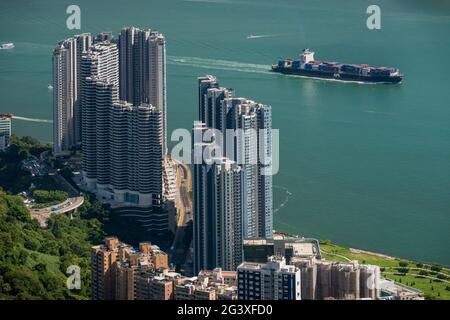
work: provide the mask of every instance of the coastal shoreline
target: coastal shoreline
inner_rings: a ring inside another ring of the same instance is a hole
[[[396,257],[380,253],[370,251],[359,249],[349,247],[349,249],[352,253],[359,254],[366,254],[371,255],[390,260],[400,260],[403,258],[397,257]]]
[[[391,255],[383,253],[371,251],[363,249],[346,246],[341,244],[332,242],[326,239],[318,239],[320,246],[325,245],[323,244],[340,247],[348,249],[351,253],[356,254],[364,254],[369,255],[380,258],[393,261],[408,261],[412,263],[419,263],[429,265],[440,265],[446,269],[450,269],[450,266],[444,264],[436,263],[438,262],[423,261],[415,259],[408,258],[396,256]],[[286,232],[279,230],[274,230],[274,235],[279,235],[296,238],[302,239],[311,238],[309,237],[305,237],[299,234],[294,234]],[[328,241],[330,243],[323,243]]]

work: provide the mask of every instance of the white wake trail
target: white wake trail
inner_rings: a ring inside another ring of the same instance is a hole
[[[267,38],[281,36],[278,34],[266,34],[262,35],[251,35],[247,36],[247,39],[252,39]]]
[[[217,69],[222,70],[243,72],[252,73],[256,73],[271,74],[269,65],[256,64],[225,60],[219,60],[211,59],[194,57],[176,56],[167,56],[167,64],[186,66],[209,69]]]
[[[274,185],[273,187],[278,189],[282,189],[285,193],[285,198],[283,202],[276,208],[273,209],[273,213],[275,214],[276,213],[286,205],[289,201],[292,194],[286,187],[282,186]]]
[[[32,122],[45,123],[53,123],[53,121],[52,120],[44,119],[29,118],[25,117],[17,116],[13,116],[13,119],[15,119],[19,120]]]

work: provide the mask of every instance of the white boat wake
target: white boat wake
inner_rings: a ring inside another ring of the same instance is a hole
[[[30,118],[18,116],[13,116],[13,119],[19,120],[32,122],[45,123],[53,123],[53,121],[52,120],[44,119]]]
[[[193,57],[177,56],[167,56],[167,62],[168,64],[201,68],[208,69],[217,69],[222,70],[244,72],[251,73],[255,73],[272,74],[269,65],[256,64],[225,60],[219,60],[204,58]]]
[[[286,205],[289,201],[292,194],[286,187],[282,186],[279,186],[275,185],[272,187],[276,188],[281,189],[284,191],[285,191],[285,198],[283,202],[276,208],[273,211],[274,215],[276,213]]]
[[[266,34],[264,35],[249,35],[245,38],[250,39],[255,39],[264,38],[275,37],[279,35],[275,34]]]

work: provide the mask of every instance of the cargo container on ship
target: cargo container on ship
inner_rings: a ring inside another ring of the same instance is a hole
[[[314,52],[308,49],[304,49],[298,60],[294,60],[290,58],[284,60],[280,60],[277,64],[272,65],[272,71],[284,74],[323,79],[331,79],[339,81],[349,81],[367,83],[377,83],[396,84],[402,82],[403,76],[398,69],[390,67],[373,67],[367,64],[342,64],[337,62],[319,61],[315,61],[314,56]]]

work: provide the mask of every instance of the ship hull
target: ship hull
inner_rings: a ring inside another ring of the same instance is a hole
[[[310,70],[289,68],[277,67],[273,67],[272,70],[274,72],[283,74],[300,76],[305,77],[311,78],[326,79],[330,79],[338,81],[349,82],[377,83],[394,84],[400,83],[402,80],[402,76],[368,76],[352,74],[344,73],[340,73],[336,74],[331,72],[327,72],[318,70]]]

